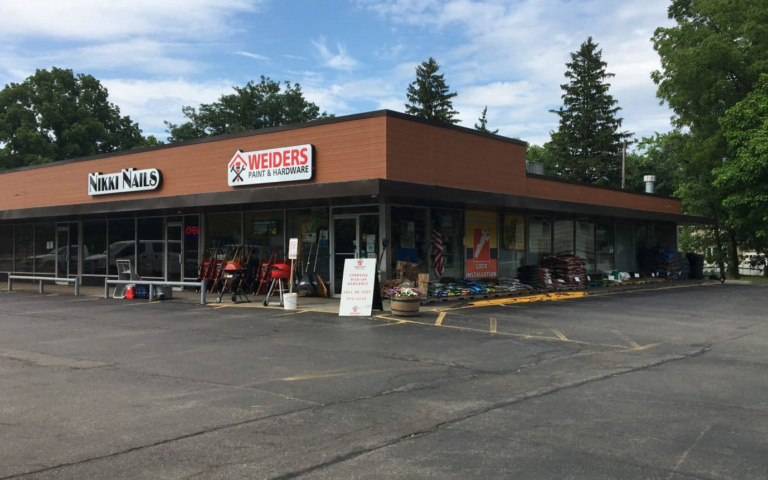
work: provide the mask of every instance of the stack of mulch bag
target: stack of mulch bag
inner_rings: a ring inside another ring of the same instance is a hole
[[[552,255],[543,259],[542,266],[547,267],[553,272],[553,275],[558,284],[564,284],[570,286],[581,286],[585,284],[586,276],[586,263],[584,259],[578,256],[572,255]]]
[[[517,278],[521,283],[532,287],[547,288],[552,288],[552,277],[549,269],[545,268],[541,268],[536,265],[525,265],[517,268]]]
[[[682,256],[675,250],[664,249],[663,247],[654,247],[645,252],[641,260],[641,269],[645,272],[655,274],[660,277],[673,278],[677,279],[681,277],[681,272]]]

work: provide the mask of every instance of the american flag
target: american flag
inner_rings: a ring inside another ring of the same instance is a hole
[[[432,232],[432,244],[434,255],[433,266],[433,271],[436,278],[439,279],[442,277],[445,265],[444,250],[441,232],[435,228]]]

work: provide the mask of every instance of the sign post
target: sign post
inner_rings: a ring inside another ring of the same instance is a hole
[[[294,263],[297,258],[298,250],[298,238],[291,238],[289,241],[289,249],[288,256],[291,261],[291,269],[290,280],[289,293],[292,294],[292,290],[294,282]]]
[[[377,276],[376,271],[376,259],[372,258],[346,259],[344,267],[339,315],[342,316],[370,316],[374,299],[375,281]]]

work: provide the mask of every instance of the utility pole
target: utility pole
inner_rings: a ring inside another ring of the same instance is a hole
[[[621,182],[621,189],[625,189],[625,172],[626,154],[627,142],[625,138],[623,142],[622,161]]]

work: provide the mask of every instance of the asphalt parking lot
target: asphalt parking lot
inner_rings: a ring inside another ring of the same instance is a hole
[[[768,479],[768,316],[765,310],[766,287],[725,284],[601,295],[543,303],[430,308],[415,319],[399,319],[386,314],[365,318],[341,318],[332,314],[166,302],[122,301],[18,291],[0,294],[0,479],[201,478],[317,479],[466,478],[587,479]]]

